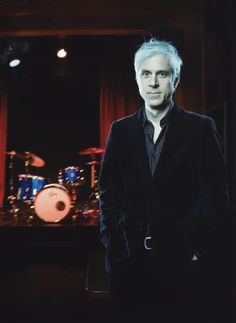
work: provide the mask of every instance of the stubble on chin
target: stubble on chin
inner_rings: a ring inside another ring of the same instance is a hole
[[[151,104],[150,102],[147,104],[146,104],[149,108],[151,110],[158,111],[162,111],[166,109],[170,104],[171,101],[166,102],[168,101],[164,102],[162,102],[158,104]]]

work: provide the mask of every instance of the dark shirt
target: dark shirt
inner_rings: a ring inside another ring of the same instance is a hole
[[[144,133],[145,137],[146,149],[148,156],[149,161],[149,165],[151,172],[151,173],[153,177],[161,154],[165,139],[167,129],[168,125],[168,119],[171,109],[172,111],[173,103],[165,115],[160,121],[161,131],[155,143],[153,142],[154,128],[153,124],[148,120],[146,115],[145,108],[143,110],[143,121]],[[150,237],[150,223],[148,220],[146,224],[144,227],[145,236]],[[146,243],[151,247],[151,242],[150,240]],[[150,211],[147,211],[148,216],[149,215],[153,213]],[[148,205],[149,209],[150,205]]]
[[[168,122],[168,117],[170,112],[172,108],[172,106],[171,106],[165,115],[160,121],[160,125],[162,129],[155,143],[153,141],[154,131],[154,127],[152,123],[148,120],[146,115],[145,108],[143,110],[143,124],[145,137],[146,149],[148,155],[149,163],[150,168],[152,176],[154,176],[154,173],[158,163],[163,146],[165,140],[165,136],[167,128]]]

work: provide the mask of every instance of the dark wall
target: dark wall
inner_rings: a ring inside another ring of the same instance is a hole
[[[236,147],[236,141],[235,124],[236,120],[235,107],[236,97],[235,99],[236,69],[236,63],[235,59],[236,55],[236,25],[234,21],[232,1],[225,1],[224,5],[219,5],[210,0],[205,3],[204,34],[204,47],[205,57],[204,61],[205,75],[205,91],[206,113],[214,117],[221,135],[227,165],[232,207],[235,211],[236,173]],[[214,13],[211,9],[214,8]]]

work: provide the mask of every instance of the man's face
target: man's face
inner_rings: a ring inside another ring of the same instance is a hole
[[[172,100],[173,94],[175,90],[176,86],[178,82],[174,82],[173,73],[168,59],[165,55],[161,54],[156,54],[156,55],[146,59],[141,62],[137,75],[137,81],[141,97],[145,100],[145,106],[146,106],[152,109],[162,109],[168,106]]]

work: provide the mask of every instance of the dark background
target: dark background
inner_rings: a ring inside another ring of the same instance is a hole
[[[102,77],[108,56],[115,68],[120,57],[108,54],[122,49],[131,71],[133,63],[133,54],[137,46],[144,38],[154,34],[168,40],[175,40],[184,60],[183,73],[176,101],[188,109],[213,116],[221,133],[226,157],[231,199],[233,236],[229,248],[230,262],[219,283],[227,281],[225,300],[226,312],[225,322],[231,323],[235,322],[235,246],[236,176],[236,135],[235,131],[236,115],[235,111],[236,101],[235,95],[236,55],[235,19],[232,1],[228,0],[218,4],[213,0],[186,1],[164,0],[136,1],[101,0],[94,3],[76,0],[58,1],[29,1],[0,1],[0,81],[8,90],[8,135],[7,150],[25,151],[29,150],[45,160],[45,167],[39,168],[31,167],[30,172],[36,175],[42,175],[56,182],[59,168],[74,165],[84,167],[88,157],[77,154],[80,150],[93,146],[99,146],[99,94]],[[42,226],[38,227],[1,227],[0,242],[2,263],[0,272],[1,284],[0,302],[6,315],[4,322],[50,322],[105,321],[109,322],[109,311],[110,307],[107,280],[104,270],[104,261],[97,228],[71,226],[47,227]],[[24,53],[23,65],[11,71],[7,66],[1,55],[7,39],[26,42],[29,47]],[[60,44],[68,48],[68,58],[60,62],[55,56],[56,49]],[[16,166],[16,174],[24,173],[24,163],[17,159]],[[99,290],[106,293],[95,294],[93,290]],[[89,290],[86,290],[86,282],[89,282]]]
[[[6,68],[6,79],[8,87],[8,118],[7,151],[25,152],[29,151],[43,159],[45,163],[45,167],[29,167],[29,174],[44,177],[47,183],[57,183],[60,170],[70,166],[75,166],[84,171],[85,179],[85,184],[79,188],[82,200],[86,199],[89,194],[91,182],[91,166],[85,164],[91,160],[91,155],[80,155],[81,151],[88,148],[100,146],[100,101],[100,88],[107,65],[111,64],[115,66],[124,60],[129,69],[123,73],[135,83],[135,76],[133,66],[133,57],[135,50],[143,40],[144,36],[116,36],[101,36],[29,37],[9,38],[8,41],[17,43],[19,46],[28,48],[22,54],[22,63],[14,69]],[[20,175],[26,173],[24,161],[16,157],[13,164],[14,188],[18,191]],[[10,156],[6,157],[6,185],[5,204],[9,194],[10,182]],[[56,57],[57,49],[62,46],[66,47],[68,54],[64,60]],[[101,162],[102,154],[96,154],[96,159]],[[115,67],[111,77],[116,78]],[[97,164],[96,171],[98,176],[100,168]],[[122,51],[123,56],[119,57]]]
[[[9,87],[8,146],[8,150],[25,151],[30,151],[45,160],[46,164],[44,168],[30,168],[34,174],[49,177],[53,181],[57,180],[57,174],[60,169],[68,166],[77,165],[84,166],[85,157],[79,155],[80,150],[90,147],[99,146],[99,98],[100,82],[101,60],[104,38],[99,39],[92,37],[68,37],[63,43],[68,51],[67,59],[61,60],[56,57],[56,51],[61,42],[55,37],[40,37],[27,39],[30,46],[29,54],[25,56],[22,65],[13,70],[9,71],[8,77]]]

